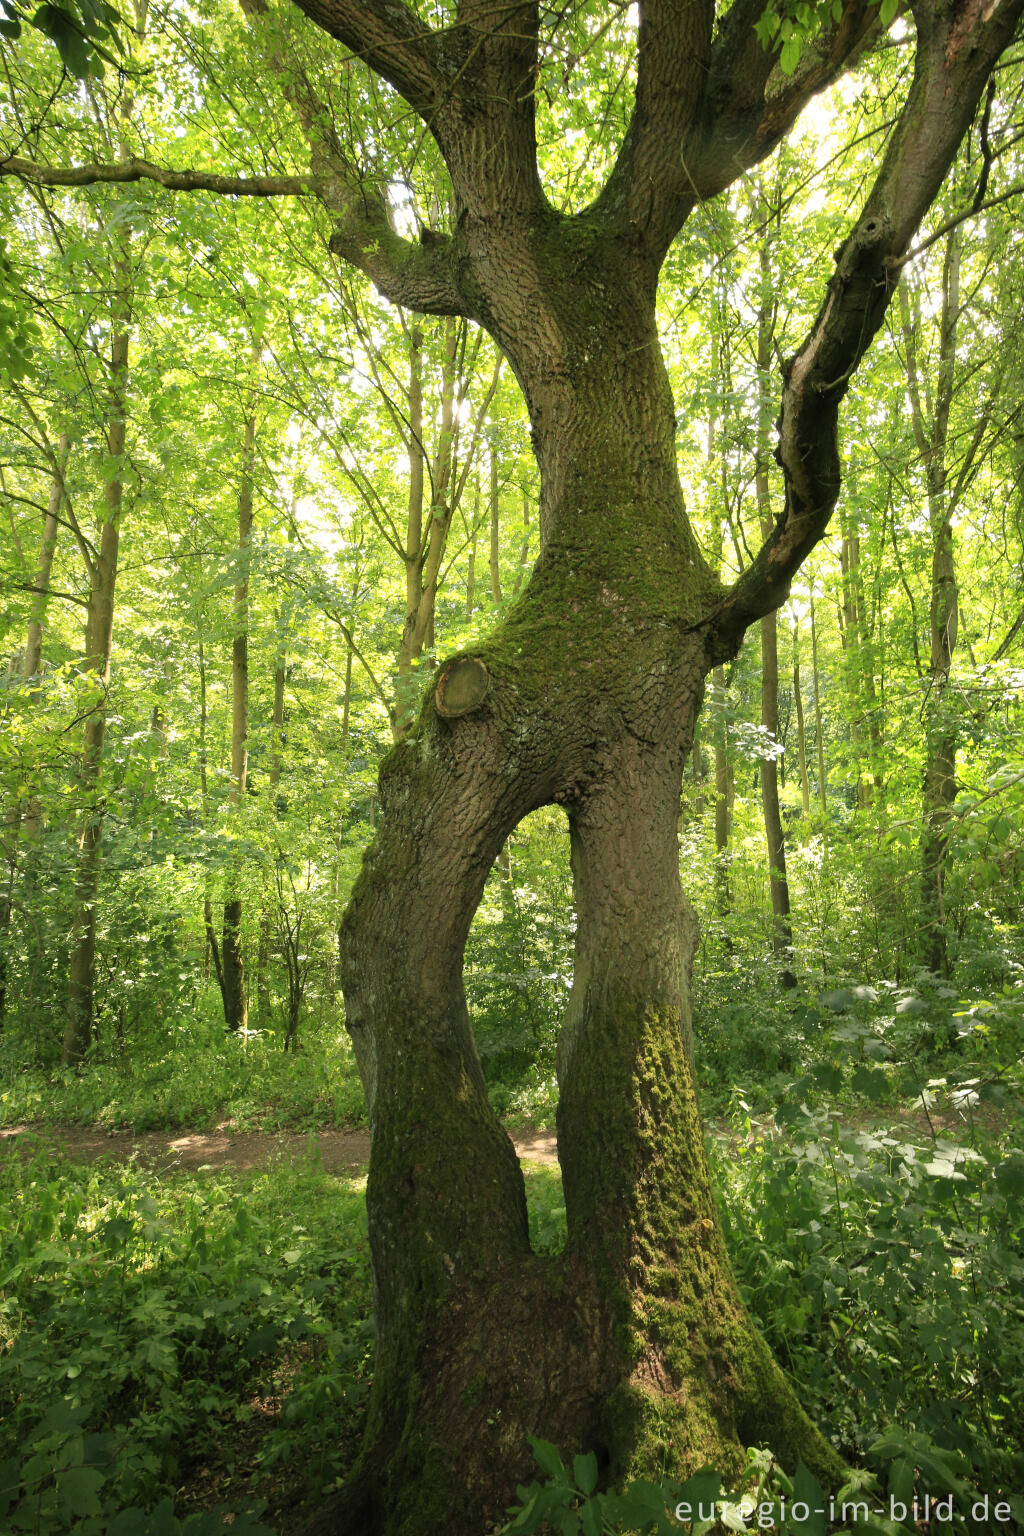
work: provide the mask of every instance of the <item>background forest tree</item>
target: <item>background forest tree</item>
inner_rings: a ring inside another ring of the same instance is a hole
[[[518,1253],[517,1305],[535,1271],[519,1177],[489,1111],[553,1115],[561,1013],[595,1028],[585,982],[614,962],[635,982],[636,940],[616,959],[596,892],[629,884],[587,822],[588,789],[601,784],[602,696],[636,690],[617,628],[640,561],[655,589],[695,597],[690,619],[711,636],[676,720],[651,696],[674,776],[686,771],[680,839],[701,921],[694,1024],[704,1085],[719,1105],[732,1087],[783,1116],[815,1086],[894,1102],[926,1087],[933,1052],[951,1051],[966,1093],[1004,1091],[1019,978],[1021,521],[1019,232],[1013,215],[1020,86],[1013,57],[970,80],[979,107],[845,408],[839,516],[776,615],[764,580],[766,536],[792,570],[828,520],[831,465],[807,532],[792,452],[771,457],[780,358],[813,356],[830,322],[820,285],[892,130],[914,50],[908,21],[816,106],[795,139],[765,159],[788,120],[871,41],[874,12],[851,11],[810,40],[788,15],[770,48],[752,40],[731,86],[770,116],[741,152],[761,169],[715,198],[725,162],[663,159],[684,127],[686,91],[633,104],[634,17],[582,8],[545,36],[534,92],[544,185],[526,198],[557,212],[548,253],[576,325],[593,327],[621,275],[585,214],[608,176],[638,197],[629,158],[647,155],[667,202],[644,214],[663,269],[655,321],[675,393],[674,444],[645,412],[660,378],[626,380],[640,445],[659,442],[686,490],[690,534],[674,552],[664,528],[684,526],[667,477],[644,546],[627,524],[621,571],[597,533],[628,455],[626,418],[592,397],[599,504],[576,490],[542,422],[559,322],[515,342],[494,306],[451,284],[469,207],[492,196],[488,179],[451,188],[431,140],[388,86],[305,24],[252,4],[243,13],[139,10],[128,68],[72,78],[44,39],[23,33],[6,57],[3,466],[6,650],[2,942],[4,1047],[16,1112],[59,1055],[87,1072],[63,1080],[69,1106],[164,1119],[235,1107],[260,1117],[281,1091],[317,1120],[366,1113],[338,1023],[335,933],[379,812],[375,771],[392,739],[408,743],[390,763],[431,805],[421,931],[388,931],[379,916],[348,940],[350,1026],[359,1027],[358,987],[384,963],[404,1016],[431,1017],[421,986],[438,945],[439,793],[453,858],[480,837],[453,925],[438,1028],[461,1030],[460,940],[492,864],[467,949],[466,984],[475,1037],[432,1109],[448,1140],[506,1184],[472,1245],[474,1185],[423,1173],[418,1220],[390,1160],[439,1127],[408,1120],[408,1084],[431,1081],[430,1035],[394,1038],[404,1064],[386,1089],[370,1193],[381,1285],[394,1232],[405,1222],[396,1296],[423,1265],[423,1231],[447,1209],[463,1276],[432,1275],[438,1297],[471,1280],[480,1327],[509,1297],[487,1274]],[[432,714],[437,656],[481,656],[497,682],[522,669],[540,619],[542,663],[574,671],[565,615],[590,609],[600,588],[608,612],[581,652],[620,674],[527,727],[513,799],[474,834],[424,766],[461,739],[466,764],[484,758],[475,710],[454,728]],[[436,1441],[463,1365],[457,1340],[400,1336],[386,1308],[357,1518],[396,1531],[406,1517],[395,1458],[423,1494],[411,1424]],[[501,1393],[484,1350],[488,1397],[451,1423],[445,1456],[525,1466],[527,1429],[582,1450],[600,1440],[617,1476],[643,1469],[657,1447],[640,1393],[629,1423],[584,1430],[537,1394],[490,1439],[477,1422]],[[620,1230],[631,1192],[590,1177],[609,1157],[611,1114],[589,1124],[563,1043],[561,1131],[573,1264]],[[327,8],[325,22],[423,110],[416,73],[426,22],[389,41],[362,34],[394,18]],[[677,784],[634,870],[675,912]],[[706,1198],[695,1119],[688,1142],[649,1144],[641,1126],[620,1127],[639,1158],[668,1156]],[[448,1373],[396,1431],[397,1385],[435,1347]],[[499,332],[531,400],[533,441],[554,480],[540,490],[523,405],[492,343],[466,313]],[[532,69],[517,40],[473,20],[488,69]],[[691,1099],[686,1061],[665,1058],[661,1131]],[[827,417],[865,346],[857,322],[825,387]],[[724,71],[762,6],[723,23],[715,56]],[[691,1459],[735,1443],[729,1407],[707,1443],[679,1420]],[[830,1455],[794,1415],[788,1445],[827,1475]],[[648,667],[674,595],[634,627]],[[749,975],[760,968],[797,989],[750,1003]],[[653,970],[699,929],[677,913],[678,935],[650,946]],[[383,1456],[398,1489],[386,1510],[366,1493]],[[709,709],[687,743],[705,660],[714,664]],[[670,981],[668,1049],[690,1005]],[[636,1243],[667,1240],[651,1213],[636,1215]],[[437,1499],[466,1496],[434,1456]],[[403,856],[377,853],[383,901]],[[636,1077],[638,1036],[625,1029],[621,1069]],[[274,1050],[310,1043],[286,1078]],[[576,848],[575,922],[562,809]],[[362,1048],[363,1087],[380,1093],[373,1053]],[[443,1105],[468,1091],[475,1108],[460,1123]],[[755,617],[762,645],[731,654]],[[568,259],[554,229],[586,234]],[[497,1510],[510,1487],[488,1486],[482,1503]],[[375,173],[357,183],[346,145]],[[927,196],[889,255],[901,257]],[[706,1371],[671,1366],[706,1393]],[[524,129],[519,105],[495,142]],[[800,415],[790,367],[785,408]]]

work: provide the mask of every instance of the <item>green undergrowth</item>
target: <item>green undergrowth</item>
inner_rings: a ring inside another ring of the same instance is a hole
[[[1016,975],[986,988],[956,986],[922,972],[911,984],[851,982],[821,991],[786,992],[752,984],[751,976],[739,970],[698,974],[694,1022],[701,1107],[707,1117],[726,1114],[736,1093],[755,1111],[784,1119],[806,1106],[888,1114],[901,1109],[949,1111],[992,1121],[1017,1108],[1024,1093],[1024,981]]]
[[[132,1166],[78,1165],[7,1155],[0,1170],[0,1529],[93,1536],[171,1536],[182,1517],[190,1533],[221,1528],[217,1505],[230,1506],[237,1531],[245,1512],[286,1495],[315,1499],[335,1484],[352,1451],[367,1386],[371,1343],[369,1279],[363,1196],[310,1164],[298,1170],[283,1163],[262,1174],[161,1175]]]
[[[365,1102],[348,1038],[338,1023],[309,1036],[299,1051],[284,1053],[279,1036],[252,1032],[242,1038],[225,1034],[222,1024],[193,1019],[148,1048],[144,1036],[131,1052],[96,1052],[81,1072],[27,1068],[16,1056],[0,1057],[0,1126],[25,1122],[154,1130],[209,1127],[225,1123],[238,1130],[268,1129],[314,1130],[353,1126],[365,1122]]]
[[[909,1137],[903,1130],[856,1130],[827,1115],[806,1112],[784,1135],[761,1135],[748,1119],[711,1141],[711,1155],[733,1263],[745,1297],[770,1345],[798,1387],[802,1403],[849,1461],[878,1461],[879,1436],[907,1445],[903,1458],[921,1465],[921,1447],[930,1445],[947,1458],[962,1483],[981,1492],[1015,1494],[1024,1489],[1024,1142],[1019,1121],[1001,1144],[987,1138]]]
[[[84,1166],[7,1155],[0,1172],[0,1529],[92,1536],[200,1536],[219,1529],[229,1506],[240,1536],[255,1522],[281,1532],[294,1528],[296,1505],[315,1504],[346,1473],[357,1447],[371,1363],[370,1291],[362,1188],[327,1177],[315,1166],[275,1165],[264,1173],[159,1174],[132,1166]],[[812,1417],[886,1498],[955,1492],[1011,1498],[1020,1520],[1024,1465],[1024,1137],[1006,1126],[1000,1141],[982,1134],[858,1129],[804,1108],[782,1132],[765,1133],[740,1107],[731,1125],[710,1137],[710,1155],[734,1265],[749,1306]],[[557,1254],[566,1240],[564,1198],[558,1168],[525,1166],[532,1243],[539,1253]],[[587,1493],[562,1478],[563,1514],[582,1520]],[[986,1531],[956,1516],[949,1531]],[[911,1527],[891,1521],[876,1528],[886,1536]]]

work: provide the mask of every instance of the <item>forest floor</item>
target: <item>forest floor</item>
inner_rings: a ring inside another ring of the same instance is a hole
[[[0,1130],[0,1147],[7,1143],[31,1155],[47,1142],[76,1162],[89,1162],[108,1157],[120,1162],[136,1160],[167,1171],[229,1168],[242,1171],[262,1167],[280,1158],[300,1163],[314,1156],[326,1172],[353,1175],[365,1172],[369,1162],[370,1138],[368,1128],[309,1132],[235,1131],[226,1123],[209,1132],[187,1131],[139,1132],[25,1124]],[[558,1163],[554,1132],[528,1129],[511,1130],[518,1155],[527,1161],[551,1166]]]
[[[135,1160],[166,1171],[228,1168],[241,1171],[263,1167],[282,1158],[297,1163],[315,1157],[326,1172],[354,1176],[365,1172],[369,1162],[370,1136],[367,1128],[302,1132],[266,1131],[237,1131],[226,1121],[211,1131],[181,1130],[140,1132],[26,1124],[0,1129],[0,1148],[6,1143],[31,1156],[43,1142],[61,1149],[71,1161],[89,1163],[105,1157],[125,1163]],[[970,1139],[964,1117],[959,1111],[900,1107],[886,1111],[844,1110],[842,1120],[861,1129],[900,1129],[912,1134],[945,1136],[954,1141]],[[508,1127],[519,1158],[545,1167],[558,1165],[557,1142],[554,1132],[527,1126]],[[985,1105],[983,1129],[994,1132],[1005,1117],[1001,1112]],[[714,1124],[713,1133],[734,1140],[743,1138],[732,1125]],[[751,1137],[771,1129],[771,1118],[753,1123]]]

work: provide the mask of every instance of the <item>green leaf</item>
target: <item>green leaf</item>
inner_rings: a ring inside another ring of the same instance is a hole
[[[899,0],[881,0],[879,13],[882,26],[888,28],[895,18],[898,10]]]
[[[573,1466],[574,1477],[577,1488],[586,1495],[593,1493],[597,1485],[598,1472],[596,1456],[593,1452],[575,1456]]]
[[[580,1508],[580,1522],[583,1536],[603,1536],[603,1522],[600,1503],[595,1500],[589,1500]]]
[[[825,1536],[827,1525],[828,1496],[804,1463],[800,1461],[794,1478],[793,1495],[789,1508],[786,1530],[804,1536]],[[806,1508],[807,1514],[798,1518],[794,1517],[792,1511],[794,1507]]]
[[[1024,1153],[1015,1149],[996,1166],[994,1175],[997,1186],[1004,1195],[1019,1195],[1024,1192]]]
[[[855,1092],[862,1094],[874,1103],[880,1102],[888,1096],[889,1088],[889,1079],[885,1072],[862,1065],[856,1068],[851,1079],[851,1086]]]
[[[533,1437],[529,1437],[529,1442],[536,1461],[543,1471],[551,1478],[565,1478],[565,1469],[557,1450],[550,1442]]]
[[[68,1513],[74,1516],[82,1517],[99,1514],[100,1510],[98,1491],[105,1481],[105,1474],[94,1468],[77,1466],[57,1475],[56,1482],[60,1498]]]

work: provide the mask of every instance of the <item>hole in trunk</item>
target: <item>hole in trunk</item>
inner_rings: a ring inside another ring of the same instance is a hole
[[[556,1044],[571,985],[575,928],[567,820],[563,809],[550,805],[531,814],[512,832],[490,874],[470,931],[465,952],[464,984],[477,1047],[492,1103],[520,1147],[530,1214],[531,1244],[539,1254],[560,1252],[565,1240],[565,1205],[554,1140],[557,1101]]]
[[[557,1097],[555,1054],[558,1032],[570,990],[575,929],[566,816],[559,807],[544,807],[528,816],[509,837],[487,880],[484,892],[470,929],[465,952],[464,983],[477,1046],[492,1103],[502,1118],[553,1128]]]

